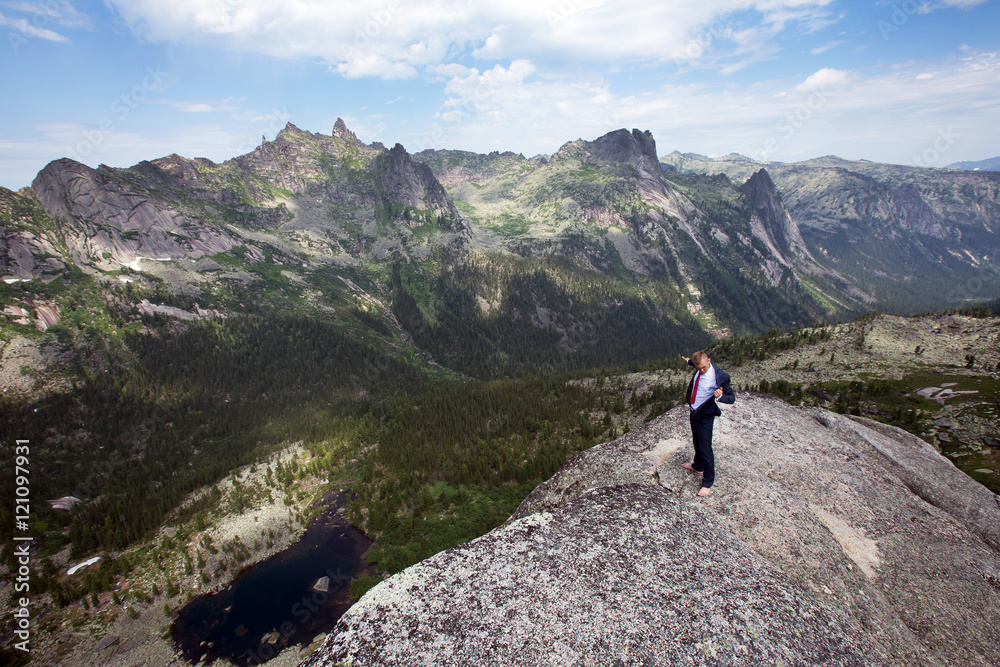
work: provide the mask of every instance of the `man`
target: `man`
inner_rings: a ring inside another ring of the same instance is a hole
[[[687,399],[690,406],[690,418],[695,454],[693,462],[681,464],[684,468],[703,475],[702,486],[697,495],[703,497],[711,495],[715,476],[714,456],[712,448],[712,435],[715,417],[722,415],[716,401],[729,404],[735,403],[735,395],[730,385],[730,375],[711,364],[711,360],[704,351],[698,351],[690,358],[682,356],[688,364],[695,367],[698,372],[692,377],[687,389]]]

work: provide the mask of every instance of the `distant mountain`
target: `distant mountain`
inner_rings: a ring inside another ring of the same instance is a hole
[[[947,165],[946,168],[980,171],[1000,171],[1000,156],[978,161],[965,161],[957,162]]]
[[[655,143],[649,132],[618,130],[590,142],[579,140],[567,143],[550,157],[528,159],[509,153],[484,156],[460,151],[422,151],[413,158],[429,165],[474,228],[474,242],[488,249],[544,262],[549,266],[572,265],[592,282],[603,283],[608,298],[636,300],[636,313],[656,309],[681,322],[693,316],[702,328],[714,334],[765,329],[793,322],[810,322],[831,313],[809,296],[809,292],[771,238],[773,230],[755,219],[755,203],[727,180],[695,179],[670,179],[654,157]],[[845,310],[863,310],[863,303],[838,291]],[[765,178],[761,195],[781,206],[770,182]],[[610,297],[620,286],[631,286],[619,297]]]
[[[862,293],[872,308],[915,307],[929,297],[950,301],[953,305],[993,295],[978,289],[982,280],[995,281],[1000,269],[1000,174],[992,172],[961,172],[846,160],[831,156],[795,163],[761,163],[736,154],[714,159],[675,152],[660,159],[680,174],[721,175],[740,183],[765,167],[813,257],[820,265],[837,274]]]

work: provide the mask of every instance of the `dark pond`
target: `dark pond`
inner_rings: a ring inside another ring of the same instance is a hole
[[[223,657],[240,666],[262,664],[292,645],[307,646],[317,634],[331,631],[339,617],[350,607],[349,582],[352,577],[373,572],[362,557],[371,543],[361,532],[354,528],[336,511],[346,501],[343,493],[327,494],[323,502],[335,504],[313,519],[297,543],[266,560],[243,569],[225,590],[196,597],[181,609],[172,627],[173,640],[184,657],[194,665],[203,659],[208,663]],[[328,592],[314,590],[313,585],[324,576],[329,578]]]

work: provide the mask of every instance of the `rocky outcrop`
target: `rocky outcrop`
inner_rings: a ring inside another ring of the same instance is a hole
[[[142,258],[169,259],[196,258],[227,251],[236,245],[232,238],[216,225],[206,224],[187,218],[178,210],[152,195],[141,192],[106,174],[69,159],[61,159],[48,164],[33,181],[32,188],[49,214],[63,221],[63,239],[75,264],[82,266],[93,265],[104,270],[118,269]]]
[[[140,303],[136,304],[135,308],[140,315],[151,317],[158,314],[183,320],[189,320],[215,319],[226,320],[226,314],[213,309],[202,309],[195,303],[194,312],[171,306],[160,304],[153,304],[144,298]]]
[[[891,193],[892,204],[898,219],[903,227],[922,234],[942,239],[955,235],[953,230],[949,229],[941,218],[924,200],[918,187],[912,183],[906,183],[893,189]]]
[[[375,162],[375,179],[379,190],[385,193],[392,201],[418,209],[429,210],[432,217],[441,227],[455,231],[468,232],[468,227],[459,214],[453,202],[427,165],[414,162],[403,146],[397,143],[391,150],[381,153]]]
[[[604,164],[627,163],[633,164],[655,174],[661,171],[656,151],[656,145],[653,136],[649,130],[643,131],[634,128],[631,133],[624,129],[620,129],[608,133],[591,142],[589,146],[594,158],[599,162]]]
[[[63,255],[58,246],[58,240],[53,233],[51,221],[46,219],[30,190],[24,189],[19,194],[0,186],[0,278],[8,282],[40,279],[44,282],[50,282],[65,272],[67,264],[59,258]]]
[[[674,152],[661,158],[684,174],[723,174],[737,183],[751,178],[764,167],[781,194],[781,202],[796,224],[809,250],[825,277],[811,284],[828,298],[839,302],[845,295],[863,307],[877,302],[880,308],[892,310],[892,304],[911,303],[903,310],[914,310],[995,295],[1000,267],[1000,173],[927,168],[845,160],[832,155],[796,163],[758,162],[737,154],[716,158]],[[923,288],[927,285],[957,285],[948,295]],[[796,265],[799,278],[805,279],[801,269],[813,274],[815,268]],[[978,290],[979,281],[992,286]],[[974,281],[966,277],[971,272],[978,274]]]
[[[35,302],[27,299],[26,302],[35,308],[35,327],[41,331],[45,331],[59,322],[61,318],[61,314],[58,304],[51,302]]]
[[[347,128],[346,124],[342,118],[338,117],[333,127],[332,136],[344,139],[358,141],[356,134]]]
[[[343,247],[358,255],[367,249],[379,256],[392,253],[412,233],[403,228],[437,222],[451,242],[455,234],[468,237],[468,226],[439,182],[425,165],[413,162],[401,145],[390,150],[363,145],[339,118],[331,136],[306,132],[289,123],[270,141],[263,141],[255,150],[220,165],[205,159],[188,159],[174,154],[125,169],[92,168],[65,158],[51,163],[35,178],[32,188],[49,215],[61,221],[60,231],[73,263],[111,271],[143,260],[196,260],[241,246],[258,253],[252,242],[261,243],[256,230],[281,228],[291,236],[301,233],[317,237],[312,241],[293,240],[328,256],[330,247]],[[8,235],[0,244],[8,273],[20,278],[37,277],[60,269],[54,262],[40,266],[18,235]],[[397,224],[397,229],[378,228],[387,219]],[[371,237],[385,236],[379,243],[371,243]]]
[[[47,283],[65,272],[66,264],[56,257],[58,251],[47,235],[40,235],[25,231],[6,233],[0,227],[0,273],[6,278],[14,278],[22,280],[41,279]]]
[[[785,208],[774,184],[766,170],[762,168],[758,172],[751,176],[741,188],[746,200],[758,219],[759,224],[751,226],[755,235],[771,248],[775,255],[785,261],[787,256],[798,255],[812,260],[811,255],[797,225]]]
[[[1000,228],[1000,172],[968,172],[884,164],[862,160],[850,161],[831,156],[793,163],[761,163],[742,156],[726,156],[714,159],[694,154],[682,154],[675,151],[661,159],[684,173],[725,174],[736,182],[744,181],[765,166],[782,194],[784,204],[803,230],[839,230],[856,226],[878,233],[886,229],[905,230],[955,243],[985,231],[987,240]],[[991,246],[995,248],[996,237],[992,236]]]
[[[678,407],[641,429],[576,455],[552,478],[538,487],[503,526],[480,538],[427,559],[376,586],[348,611],[322,646],[303,665],[677,665],[681,664],[1000,665],[1000,499],[963,474],[922,440],[893,427],[812,408],[795,408],[771,397],[742,393],[715,423],[717,481],[710,499],[696,498],[699,478],[679,467],[691,457],[687,408]]]

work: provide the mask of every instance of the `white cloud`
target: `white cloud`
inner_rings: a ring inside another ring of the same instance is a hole
[[[205,102],[177,101],[158,99],[150,99],[149,102],[161,104],[172,107],[184,113],[203,113],[226,112],[238,111],[238,107],[233,104],[236,98],[229,98],[219,102]]]
[[[838,40],[836,41],[832,41],[826,44],[819,47],[814,48],[810,50],[810,54],[814,55],[818,55],[823,53],[836,47],[844,43],[843,40]]]
[[[404,136],[389,136],[387,120],[376,115],[345,116],[346,123],[365,141],[402,142],[411,152],[425,148],[457,148],[480,151],[511,150],[529,155],[555,152],[564,142],[578,138],[592,139],[614,129],[636,127],[653,131],[661,155],[675,149],[716,155],[738,152],[757,158],[791,161],[834,153],[850,159],[862,158],[907,164],[933,150],[938,152],[937,166],[964,159],[982,159],[984,150],[1000,145],[1000,128],[993,119],[1000,117],[1000,56],[969,51],[960,58],[915,63],[879,74],[844,73],[850,84],[822,89],[803,88],[801,79],[783,79],[744,85],[729,80],[723,84],[663,85],[648,93],[633,95],[617,92],[611,82],[597,75],[553,76],[525,59],[487,69],[451,65],[440,70],[447,99],[434,118],[411,116],[408,123],[391,125]],[[0,147],[0,177],[12,186],[26,185],[46,161],[71,154],[82,146],[89,155],[80,157],[86,164],[123,166],[175,152],[189,157],[204,156],[219,162],[254,148],[264,133],[270,140],[291,117],[286,111],[261,114],[248,110],[233,113],[231,122],[166,125],[158,122],[139,127],[122,127],[92,142],[94,128],[80,123],[34,127],[31,142],[7,135]],[[934,146],[943,133],[956,139],[943,152]],[[175,103],[219,107],[232,100]],[[310,131],[330,132],[335,115],[322,127],[304,127]],[[187,114],[184,119],[202,119],[208,116]],[[933,71],[933,79],[917,77]]]
[[[54,22],[63,27],[75,29],[91,29],[91,17],[76,10],[71,3],[64,0],[48,0],[44,2],[31,2],[23,0],[0,1],[0,5],[21,13],[32,15],[31,23],[37,28],[42,28],[49,23]]]
[[[338,63],[334,68],[336,72],[349,79],[355,79],[367,77],[374,77],[386,79],[404,79],[414,77],[417,72],[415,68],[403,62],[393,61],[383,56],[376,54],[358,54],[354,55],[346,62]]]
[[[33,25],[23,18],[9,18],[0,13],[0,26],[8,26],[20,32],[25,36],[31,38],[35,37],[50,41],[63,43],[71,41],[67,37],[51,30]]]
[[[846,14],[833,15],[826,7],[833,2],[830,0],[811,2],[807,1],[799,2],[770,2],[766,0],[755,5],[761,10],[767,12],[768,22],[774,24],[780,29],[784,29],[787,23],[799,23],[807,33],[812,33],[835,23],[843,18]]]
[[[320,59],[345,77],[405,78],[415,76],[426,68],[469,57],[496,60],[531,59],[534,63],[550,60],[595,62],[607,66],[639,62],[692,61],[711,51],[714,58],[737,57],[739,62],[724,63],[732,72],[775,52],[774,36],[793,25],[809,31],[840,19],[826,9],[832,0],[761,0],[749,6],[745,0],[705,0],[698,2],[625,3],[614,0],[486,0],[471,4],[464,0],[435,0],[419,4],[391,0],[333,3],[322,0],[287,0],[279,4],[265,0],[108,0],[134,32],[150,40],[208,44],[285,58]]]
[[[739,152],[757,158],[793,161],[833,153],[849,158],[912,164],[949,127],[958,140],[939,156],[938,166],[979,154],[985,146],[1000,146],[1000,129],[993,120],[1000,115],[1000,58],[985,53],[963,59],[914,64],[909,68],[871,76],[828,68],[818,71],[797,86],[785,79],[746,85],[735,84],[664,85],[651,94],[630,96],[616,93],[609,82],[599,77],[555,77],[523,67],[513,72],[500,68],[480,73],[470,69],[448,81],[449,99],[433,121],[415,130],[404,143],[408,149],[451,148],[480,151],[511,150],[529,155],[554,152],[562,143],[577,138],[592,139],[614,129],[636,127],[653,131],[661,155],[675,149],[705,154]],[[932,70],[935,77],[918,79],[918,73]]]
[[[796,91],[805,92],[820,91],[839,87],[848,83],[851,77],[851,72],[832,68],[823,68],[806,78],[800,85],[796,86]]]
[[[213,106],[207,103],[197,103],[181,102],[174,105],[181,111],[187,113],[203,113],[212,112],[216,110]]]
[[[968,9],[986,2],[988,0],[941,0],[944,4],[952,7],[956,7],[964,9]]]

